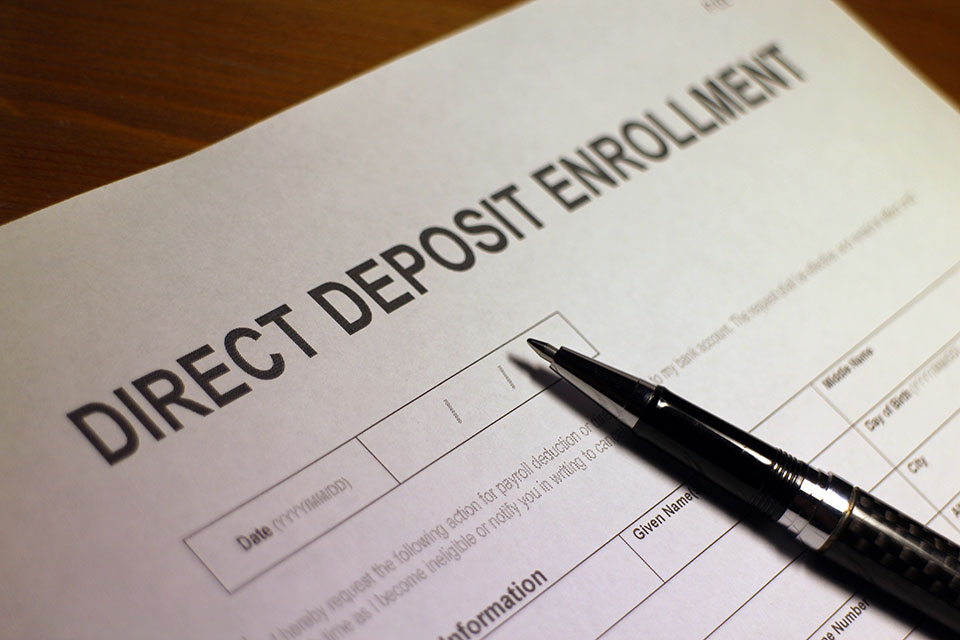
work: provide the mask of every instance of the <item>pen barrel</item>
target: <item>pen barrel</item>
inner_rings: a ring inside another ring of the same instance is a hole
[[[838,476],[820,471],[666,390],[562,347],[552,355],[552,368],[633,430],[637,435],[788,528],[803,543],[949,629],[960,638],[960,547]]]
[[[633,428],[634,432],[735,496],[776,520],[782,515],[798,492],[803,479],[812,472],[809,466],[786,453],[687,401],[663,387],[656,387],[649,396],[644,407],[637,411],[639,420]]]
[[[960,635],[960,547],[868,493],[831,474],[816,469],[699,408],[661,387],[655,388],[638,414],[640,419],[633,431],[790,529],[799,540],[875,586]]]
[[[819,550],[823,555],[954,631],[960,634],[960,547],[897,510],[860,489],[854,488],[850,508]]]
[[[960,635],[960,547],[841,478],[814,468],[661,387],[650,384],[563,347],[551,356],[553,369],[632,429],[637,435],[786,527],[801,541],[838,564]]]

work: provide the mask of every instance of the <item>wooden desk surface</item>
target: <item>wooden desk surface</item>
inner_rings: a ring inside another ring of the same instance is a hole
[[[511,0],[270,0],[162,0],[78,2],[47,0],[8,0],[0,5],[0,224],[69,197],[182,156],[403,53],[515,3]],[[960,102],[960,6],[955,0],[848,0],[844,3],[955,101]]]

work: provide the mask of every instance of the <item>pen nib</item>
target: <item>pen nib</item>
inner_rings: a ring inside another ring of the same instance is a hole
[[[552,364],[555,356],[558,350],[548,343],[534,339],[528,339],[527,342],[530,347],[543,359]]]

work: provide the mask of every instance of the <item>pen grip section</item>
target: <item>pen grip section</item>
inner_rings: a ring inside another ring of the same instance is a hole
[[[674,394],[663,387],[657,387],[634,429],[638,435],[698,472],[703,476],[775,520],[782,515],[796,494],[809,467],[795,458]]]
[[[860,489],[855,489],[853,504],[849,513],[820,550],[823,554],[861,577],[866,581],[886,591],[943,624],[954,629],[960,628],[960,547],[897,510]]]

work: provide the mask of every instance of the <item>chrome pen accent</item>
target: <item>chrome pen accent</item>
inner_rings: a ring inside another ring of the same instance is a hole
[[[787,528],[802,542],[814,550],[822,549],[830,537],[853,507],[854,501],[854,486],[839,477],[829,473],[825,473],[808,466],[795,495],[777,522]]]

